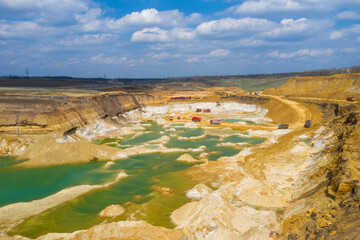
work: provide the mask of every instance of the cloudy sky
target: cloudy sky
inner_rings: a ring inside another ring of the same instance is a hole
[[[102,77],[105,73],[108,78],[123,77],[160,77],[202,75],[268,73],[298,71],[325,68],[360,65],[360,0],[171,0],[0,0],[0,75],[24,75],[28,67],[31,76],[50,75],[62,75],[82,77]]]

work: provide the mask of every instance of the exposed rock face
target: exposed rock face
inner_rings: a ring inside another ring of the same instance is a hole
[[[189,154],[184,154],[180,156],[177,160],[177,161],[187,163],[195,163],[199,161],[195,159]]]
[[[358,121],[360,115],[359,111],[351,111],[340,116],[334,119],[323,128],[325,135],[329,131],[333,131],[337,141],[327,147],[327,153],[332,156],[331,162],[322,169],[322,173],[317,173],[313,178],[320,178],[319,174],[327,177],[327,181],[325,185],[319,185],[317,191],[308,196],[304,196],[303,204],[308,206],[298,213],[285,218],[281,230],[276,236],[281,239],[357,239],[360,234],[360,222],[358,217],[360,213],[360,193],[359,189],[360,171],[358,167],[360,164],[360,125]]]
[[[127,111],[145,106],[151,103],[156,104],[163,101],[163,98],[142,94],[111,93],[106,94],[90,95],[77,97],[61,96],[53,96],[49,97],[39,96],[4,96],[0,98],[0,110],[2,114],[0,116],[0,131],[12,134],[41,133],[46,133],[51,131],[58,130],[70,135],[73,132],[88,125],[95,124],[99,120],[104,120],[118,124],[122,124]]]
[[[110,205],[101,211],[98,215],[102,217],[117,217],[125,213],[126,210],[120,205]]]

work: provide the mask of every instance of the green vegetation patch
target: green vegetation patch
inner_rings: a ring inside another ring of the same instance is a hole
[[[118,141],[120,139],[114,138],[107,138],[103,139],[98,139],[94,141],[95,144],[100,145],[108,143],[110,143]]]

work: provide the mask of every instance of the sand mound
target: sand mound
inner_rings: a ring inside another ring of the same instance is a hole
[[[125,213],[125,208],[120,205],[110,205],[101,211],[98,215],[102,217],[117,217]]]
[[[195,159],[189,154],[184,154],[180,156],[177,160],[177,161],[187,163],[195,163],[199,161]]]
[[[198,200],[202,199],[207,195],[212,192],[212,189],[203,184],[197,184],[193,189],[189,190],[186,194],[187,197],[193,200]]]

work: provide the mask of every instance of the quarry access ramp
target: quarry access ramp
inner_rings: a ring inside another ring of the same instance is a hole
[[[294,110],[296,114],[295,121],[296,122],[291,123],[291,128],[301,128],[303,127],[306,120],[311,120],[312,116],[311,110],[303,104],[302,103],[287,99],[283,98],[285,97],[270,95],[263,95],[263,96],[275,99],[285,104]]]

